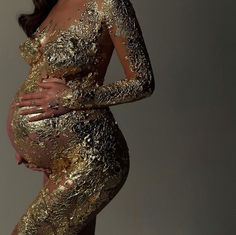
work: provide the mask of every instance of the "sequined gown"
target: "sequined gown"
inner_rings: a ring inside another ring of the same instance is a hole
[[[135,101],[150,96],[154,89],[154,80],[150,61],[133,7],[129,0],[84,0],[80,1],[73,1],[73,8],[70,4],[61,11],[60,21],[56,25],[50,24],[42,29],[38,28],[33,35],[20,45],[20,53],[30,66],[30,70],[27,78],[20,87],[13,100],[8,117],[8,129],[11,142],[16,151],[27,161],[41,167],[51,168],[52,172],[47,182],[16,225],[17,234],[24,235],[44,234],[71,235],[78,234],[91,218],[97,214],[108,204],[121,188],[127,178],[129,170],[129,150],[125,139],[110,110],[109,106]],[[46,75],[52,76],[63,79],[73,92],[64,95],[65,104],[72,108],[71,112],[58,116],[28,123],[28,118],[35,114],[21,115],[17,111],[22,108],[12,105],[18,101],[19,94],[33,92],[39,89],[37,83]],[[115,48],[125,71],[125,77],[112,83],[104,84],[104,77],[114,48]]]

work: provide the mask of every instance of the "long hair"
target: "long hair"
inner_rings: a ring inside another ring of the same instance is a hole
[[[34,12],[30,14],[21,14],[18,18],[18,22],[21,27],[28,37],[31,37],[32,35],[41,24],[47,16],[53,7],[58,1],[59,0],[33,0],[34,8]]]

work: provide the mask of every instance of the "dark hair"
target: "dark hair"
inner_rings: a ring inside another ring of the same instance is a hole
[[[18,22],[28,37],[32,36],[32,35],[41,24],[47,16],[52,8],[58,1],[59,0],[33,0],[34,8],[34,12],[30,14],[21,14],[18,19]]]

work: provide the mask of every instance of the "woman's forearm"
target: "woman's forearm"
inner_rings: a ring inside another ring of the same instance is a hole
[[[109,84],[86,88],[81,89],[77,88],[73,90],[66,90],[62,96],[64,106],[74,109],[103,107],[136,101],[149,96],[153,93],[155,86],[154,78],[151,63],[137,18],[133,6],[129,0],[102,0],[101,9],[103,19],[117,53],[126,75],[124,79],[113,82]]]
[[[144,98],[149,96],[153,93],[154,89],[154,81],[151,74],[147,74],[146,78],[125,79],[114,82],[113,83],[95,87],[79,89],[80,88],[74,89],[69,89],[64,91],[61,95],[63,106],[68,107],[72,109],[78,109],[99,108],[136,101]]]

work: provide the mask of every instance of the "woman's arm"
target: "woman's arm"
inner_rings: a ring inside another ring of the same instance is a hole
[[[77,88],[76,90],[68,89],[63,93],[61,95],[64,108],[67,107],[74,109],[83,109],[109,106],[124,103],[136,101],[149,96],[153,93],[155,86],[152,68],[149,57],[142,34],[133,6],[129,0],[97,0],[100,1],[101,11],[112,41],[116,50],[125,73],[125,78],[109,84],[83,89]]]

